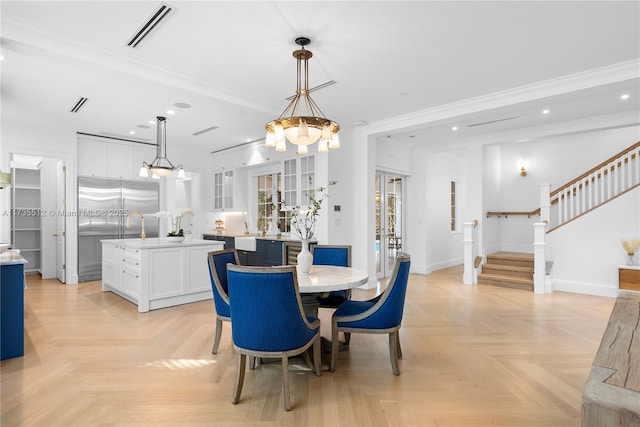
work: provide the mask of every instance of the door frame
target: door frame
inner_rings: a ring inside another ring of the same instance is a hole
[[[402,181],[400,201],[402,205],[406,194],[406,183],[407,175],[396,172],[386,171],[378,168],[375,172],[375,179],[380,175],[380,227],[381,229],[379,235],[374,236],[374,242],[376,246],[374,253],[374,264],[376,268],[376,278],[381,279],[390,276],[393,270],[393,266],[394,262],[389,263],[390,253],[391,248],[389,248],[388,241],[387,229],[386,225],[388,220],[387,209],[381,209],[387,206],[388,202],[387,180],[391,177],[400,178]],[[401,207],[400,218],[400,222],[401,226],[400,235],[401,242],[404,242],[405,230],[404,225],[406,216],[405,209]],[[374,181],[374,197],[378,197],[378,189]],[[395,261],[395,251],[392,256]],[[374,214],[377,222],[377,213]],[[374,201],[374,207],[378,202]]]

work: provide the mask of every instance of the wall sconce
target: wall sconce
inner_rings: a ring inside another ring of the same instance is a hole
[[[527,175],[527,170],[528,164],[527,162],[523,160],[519,160],[518,163],[518,167],[520,174],[521,177],[526,177]]]
[[[0,189],[4,189],[7,186],[11,184],[11,174],[9,173],[4,173],[0,172]]]

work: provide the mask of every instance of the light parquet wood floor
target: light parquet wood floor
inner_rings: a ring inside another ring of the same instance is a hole
[[[283,410],[280,365],[266,364],[247,372],[240,404],[230,404],[236,367],[229,323],[225,323],[219,354],[211,355],[215,319],[212,300],[139,314],[134,305],[111,293],[102,293],[99,281],[70,286],[29,277],[25,311],[25,356],[1,361],[1,426],[171,425],[190,426],[506,426],[580,426],[581,393],[615,299],[558,292],[540,296],[527,291],[487,286],[466,286],[461,283],[462,270],[456,266],[428,275],[411,275],[401,336],[404,357],[400,362],[401,376],[392,376],[386,336],[353,335],[350,350],[340,354],[336,371],[316,378],[301,361],[292,361],[291,386],[292,412]],[[330,337],[330,312],[321,310],[323,336]],[[372,292],[356,291],[355,298],[364,299]]]

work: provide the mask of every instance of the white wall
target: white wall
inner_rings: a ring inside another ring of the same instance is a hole
[[[554,263],[551,276],[554,290],[575,292],[609,296],[616,296],[618,288],[618,265],[626,264],[626,254],[622,246],[622,239],[640,238],[640,187],[603,205],[586,215],[582,216],[547,234],[547,258]]]
[[[23,117],[24,121],[9,121],[3,120],[0,128],[2,144],[0,151],[0,167],[3,171],[10,169],[10,159],[12,154],[20,154],[63,159],[67,168],[66,197],[67,201],[67,210],[76,212],[77,208],[76,161],[77,153],[77,146],[76,131],[65,127],[45,128],[38,126],[34,126],[29,117]],[[77,283],[77,221],[75,216],[66,217],[67,242],[66,251],[67,283],[72,284]],[[0,228],[0,241],[10,241],[10,217],[1,216],[2,224]],[[9,190],[4,190],[2,201],[2,209],[8,209],[11,200],[7,198]]]
[[[446,153],[436,153],[428,156],[426,165],[427,171],[426,193],[427,207],[426,213],[427,219],[427,236],[426,243],[429,247],[428,269],[431,271],[455,265],[462,263],[463,243],[462,226],[457,232],[451,232],[450,227],[450,181],[456,181],[460,183],[464,195],[465,181],[464,160]],[[463,211],[467,209],[463,206]]]
[[[533,211],[539,207],[539,189],[541,184],[550,182],[552,191],[568,182],[607,159],[640,140],[640,127],[628,127],[624,128],[548,137],[520,143],[507,143],[494,147],[486,147],[485,152],[491,150],[494,161],[499,155],[499,184],[497,192],[491,189],[489,182],[495,180],[492,172],[494,165],[489,165],[485,171],[486,186],[485,184],[485,209],[492,211]],[[500,225],[500,250],[528,252],[532,252],[533,232],[532,224],[539,221],[539,216],[531,217],[514,216],[507,218],[491,218],[487,222]],[[529,164],[527,177],[520,177],[518,163],[521,158]]]

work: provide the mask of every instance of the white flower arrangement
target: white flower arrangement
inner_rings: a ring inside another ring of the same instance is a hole
[[[171,224],[171,230],[167,234],[167,236],[185,236],[181,225],[182,218],[186,215],[193,215],[193,210],[190,208],[180,208],[172,212],[166,211],[160,211],[153,215],[158,218],[163,217],[170,218]]]
[[[292,231],[302,240],[309,240],[314,237],[316,221],[319,215],[322,203],[328,197],[327,188],[323,187],[319,187],[310,192],[307,196],[309,203],[308,207],[295,206],[290,209],[291,213],[290,222]],[[330,181],[328,185],[335,185],[338,181]],[[312,183],[311,178],[309,178],[309,182]]]

